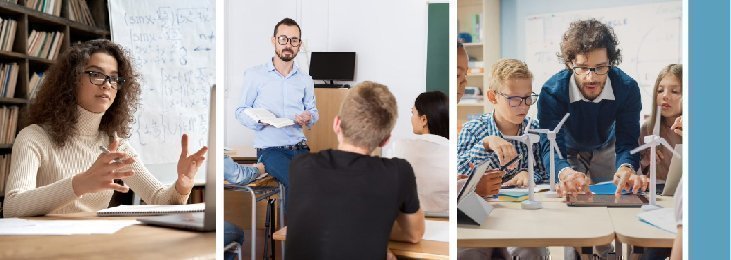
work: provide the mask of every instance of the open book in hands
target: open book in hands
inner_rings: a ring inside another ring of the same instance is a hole
[[[254,120],[258,122],[268,124],[277,128],[281,128],[295,124],[293,120],[286,118],[277,118],[274,114],[267,110],[263,108],[252,108],[244,110],[245,114]]]

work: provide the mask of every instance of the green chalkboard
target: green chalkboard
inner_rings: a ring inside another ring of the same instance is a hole
[[[426,84],[426,91],[433,91],[438,90],[448,95],[449,93],[449,15],[449,3],[430,3],[428,7],[428,28],[427,51]]]

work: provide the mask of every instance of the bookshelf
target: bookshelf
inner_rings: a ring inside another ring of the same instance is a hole
[[[18,67],[16,78],[14,93],[7,97],[0,95],[0,107],[18,107],[17,125],[11,134],[14,138],[19,130],[27,126],[27,106],[30,101],[32,91],[29,86],[33,74],[45,72],[55,60],[44,57],[39,57],[32,55],[27,51],[29,37],[34,31],[53,32],[59,33],[56,42],[58,52],[53,59],[76,42],[101,38],[110,39],[107,4],[107,0],[19,0],[15,1],[1,0],[0,5],[0,16],[3,20],[10,19],[16,22],[13,41],[9,50],[0,50],[0,64],[9,64],[16,63]],[[6,157],[12,154],[12,142],[0,142],[0,157]],[[4,182],[7,172],[0,170],[0,201],[1,204],[4,196]],[[42,5],[47,3],[48,12],[55,12],[61,15],[53,15],[26,6],[34,3],[43,11]],[[85,3],[88,7],[88,16],[80,16],[76,10]],[[79,22],[83,20],[96,26],[92,26]],[[71,15],[77,17],[76,21],[70,19]],[[4,123],[0,128],[5,128],[9,126]],[[49,51],[55,45],[49,44]],[[0,36],[4,33],[0,26]]]
[[[472,35],[473,42],[463,44],[469,57],[469,68],[467,76],[467,86],[477,87],[482,90],[481,96],[474,98],[465,98],[457,105],[458,117],[458,130],[472,117],[477,116],[492,111],[492,106],[484,99],[484,94],[489,81],[489,70],[491,65],[499,59],[500,55],[500,0],[459,0],[457,3],[458,33],[466,32]]]

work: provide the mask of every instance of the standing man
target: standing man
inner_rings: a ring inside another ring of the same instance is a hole
[[[267,172],[288,188],[289,165],[294,156],[309,152],[309,148],[302,130],[303,127],[311,127],[319,118],[318,111],[315,106],[314,83],[311,77],[300,70],[293,60],[297,55],[302,42],[301,37],[301,30],[297,22],[289,18],[285,18],[276,24],[271,41],[275,51],[275,55],[270,61],[246,70],[244,77],[244,90],[240,105],[236,108],[235,115],[238,121],[243,125],[255,131],[254,147],[256,148],[259,161],[267,166]],[[255,121],[243,112],[250,108],[263,108],[268,110],[278,117],[292,119],[296,124],[280,128]]]
[[[554,75],[544,84],[538,100],[538,118],[542,129],[553,129],[567,112],[570,116],[558,134],[556,140],[561,154],[566,155],[563,160],[555,156],[555,163],[558,174],[560,193],[586,191],[590,182],[598,182],[614,180],[620,190],[630,182],[645,183],[646,179],[636,174],[639,164],[639,154],[631,154],[630,151],[638,146],[640,127],[641,96],[637,82],[617,67],[621,62],[621,53],[617,47],[618,42],[612,28],[594,19],[572,22],[561,43],[560,57],[567,68]],[[542,135],[541,140],[543,159],[546,166],[550,162],[549,143],[546,137]]]

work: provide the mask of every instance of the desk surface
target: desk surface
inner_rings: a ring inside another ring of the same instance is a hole
[[[640,221],[636,214],[641,212],[641,208],[608,208],[609,213],[614,227],[617,238],[622,242],[628,244],[643,247],[672,247],[675,234],[662,230]],[[658,205],[665,207],[674,207],[674,197],[658,196]]]
[[[43,259],[77,259],[92,258],[119,259],[215,259],[216,255],[215,240],[215,232],[206,233],[187,231],[144,225],[135,225],[124,228],[114,234],[55,236],[0,236],[0,259],[36,258]],[[73,214],[53,215],[42,217],[26,218],[38,220],[63,219],[98,219],[94,213],[77,213]],[[105,217],[102,219],[135,219],[128,217],[123,218]]]
[[[510,202],[500,202],[498,203],[490,203],[494,208],[482,226],[464,225],[458,225],[458,247],[528,247],[561,246],[584,247],[611,243],[614,238],[614,232],[608,211],[602,207],[568,207],[565,203],[557,202],[543,202],[543,209],[535,210],[524,210],[520,208],[520,203]]]
[[[389,241],[389,249],[397,256],[421,259],[449,259],[449,243],[440,241],[422,240],[421,242],[416,244],[401,242]],[[287,226],[274,233],[273,238],[280,241],[286,240]]]
[[[254,147],[251,147],[247,148],[242,148],[229,150],[224,152],[225,155],[227,155],[237,162],[255,163],[257,160],[256,149],[252,148]]]

